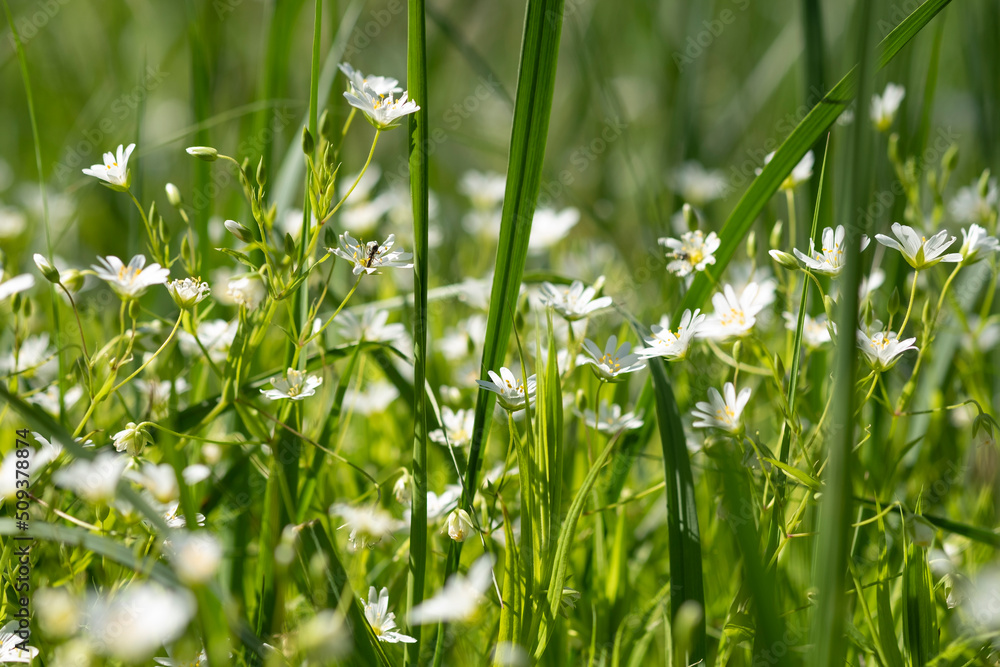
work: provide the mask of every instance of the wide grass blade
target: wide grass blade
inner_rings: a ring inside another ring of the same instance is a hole
[[[409,167],[413,222],[413,280],[414,302],[413,317],[414,387],[423,387],[426,378],[428,313],[427,308],[429,197],[428,172],[428,108],[425,0],[410,0],[408,4],[407,81],[409,97],[419,102],[420,109],[409,117]],[[424,600],[425,573],[427,554],[427,407],[425,391],[415,391],[413,406],[413,439],[412,462],[413,489],[411,505],[409,568],[407,591],[408,608],[412,608]],[[405,664],[419,664],[421,626],[414,626],[410,634],[419,641],[406,645]]]
[[[715,255],[716,262],[696,277],[675,314],[678,319],[685,309],[699,308],[706,300],[758,215],[797,163],[848,106],[854,98],[858,83],[858,70],[856,66],[826,94],[797,126],[777,150],[774,156],[747,190],[727,219],[719,235],[721,244]],[[951,0],[927,0],[884,38],[879,45],[876,56],[878,68],[882,68],[948,4]]]
[[[938,638],[937,620],[932,591],[932,581],[925,548],[912,543],[907,546],[903,569],[903,640],[909,660],[909,667],[925,667],[937,652]]]

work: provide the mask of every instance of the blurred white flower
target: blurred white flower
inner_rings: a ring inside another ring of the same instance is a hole
[[[590,365],[596,376],[601,380],[607,382],[618,382],[625,379],[621,376],[646,368],[646,364],[642,362],[637,354],[630,352],[631,344],[627,341],[622,342],[619,347],[616,335],[609,337],[603,352],[591,339],[585,339],[583,343],[584,351],[588,354],[587,358],[582,358],[582,362]]]
[[[469,357],[480,347],[486,336],[487,320],[485,316],[478,313],[459,321],[457,327],[447,331],[445,335],[437,341],[434,347],[448,360],[452,361]]]
[[[685,277],[694,272],[704,271],[709,264],[716,264],[714,254],[722,243],[715,232],[710,232],[706,237],[700,229],[683,233],[680,239],[668,238],[659,238],[658,243],[668,249],[667,258],[672,258],[667,267],[668,271],[679,277]]]
[[[36,592],[35,605],[36,621],[38,625],[47,636],[58,638],[70,636],[77,631],[80,621],[80,601],[65,588],[42,588]]]
[[[168,380],[144,379],[138,378],[133,381],[142,402],[141,406],[149,413],[152,419],[159,419],[166,416],[170,407],[170,398],[172,393],[181,394],[189,388],[187,381],[181,376],[172,381]]]
[[[0,630],[0,663],[21,663],[30,664],[39,653],[39,649],[29,646],[25,649],[19,648],[22,640],[19,634],[19,621],[15,618],[3,626]]]
[[[43,333],[36,336],[30,336],[24,339],[17,351],[16,359],[14,350],[0,359],[0,371],[11,374],[20,374],[30,377],[31,375],[44,376],[54,375],[57,367],[57,361],[54,357],[55,353],[49,349],[49,333]]]
[[[209,664],[206,650],[203,649],[192,661],[184,661],[168,658],[158,657],[154,658],[154,662],[161,667],[207,667]]]
[[[393,342],[406,337],[406,327],[401,323],[386,324],[390,314],[388,310],[379,310],[369,304],[364,310],[360,318],[348,310],[343,310],[335,320],[335,324],[341,337],[346,341],[357,342],[365,341],[372,342]]]
[[[216,538],[206,531],[188,532],[176,531],[170,538],[166,551],[180,580],[189,585],[203,584],[211,580],[217,572],[223,556],[222,546]]]
[[[509,412],[522,410],[534,398],[536,386],[535,375],[528,376],[526,383],[522,383],[507,367],[501,367],[499,375],[491,370],[487,372],[492,381],[476,380],[480,388],[485,389],[496,394],[498,403],[501,407]]]
[[[471,441],[474,425],[474,410],[461,410],[453,411],[448,405],[441,408],[441,420],[444,427],[430,432],[429,436],[432,441],[442,445],[450,445],[454,447],[462,447],[468,445]]]
[[[302,623],[298,631],[298,647],[313,660],[317,660],[319,664],[326,664],[331,660],[336,660],[350,653],[352,649],[352,637],[343,617],[337,610],[329,609],[317,611],[316,615]]]
[[[916,270],[927,268],[941,262],[957,263],[964,260],[962,253],[954,253],[944,254],[948,247],[952,245],[956,238],[948,235],[947,231],[942,230],[929,239],[919,234],[911,227],[894,222],[891,228],[897,240],[882,234],[876,235],[876,240],[884,246],[900,251],[906,261]]]
[[[463,542],[473,533],[475,529],[470,516],[464,509],[456,508],[449,514],[446,527],[449,537],[454,541],[459,542]]]
[[[684,358],[692,341],[701,329],[707,317],[696,308],[693,313],[686,308],[682,315],[680,323],[675,331],[670,328],[668,317],[664,316],[659,325],[651,325],[652,336],[644,340],[648,347],[640,348],[635,351],[638,356],[644,359],[656,357],[663,357],[669,360],[678,360]]]
[[[122,299],[134,299],[145,293],[149,287],[166,283],[169,277],[169,270],[155,263],[145,267],[146,258],[140,254],[132,257],[127,267],[117,256],[98,257],[99,266],[95,265],[91,266],[98,278],[105,280]]]
[[[403,523],[378,506],[371,505],[356,507],[342,503],[337,503],[330,507],[330,513],[342,517],[346,523],[339,528],[349,528],[350,532],[348,540],[352,551],[368,547],[373,547],[386,537],[403,527]]]
[[[760,284],[752,282],[745,287],[738,298],[732,285],[724,285],[723,292],[714,294],[712,298],[714,312],[707,317],[698,333],[698,337],[719,340],[746,335],[750,332],[756,323],[756,316],[774,301],[774,283],[769,280]]]
[[[806,313],[803,323],[803,342],[810,348],[817,348],[832,341],[829,326],[831,326],[825,314],[822,314],[814,318]],[[786,328],[791,331],[797,330],[798,319],[797,315],[790,312],[784,312],[783,316],[786,321]]]
[[[114,446],[118,452],[127,452],[131,456],[135,457],[140,455],[147,444],[151,443],[152,439],[149,434],[144,425],[138,425],[133,422],[128,422],[124,429],[114,434],[112,438]]]
[[[894,83],[888,83],[882,95],[874,94],[871,100],[870,111],[870,118],[879,132],[886,132],[892,124],[902,101],[905,96],[905,87]]]
[[[975,263],[983,259],[990,253],[1000,250],[1000,241],[995,237],[987,235],[987,230],[976,224],[972,224],[968,230],[962,228],[963,243],[959,252],[964,258],[963,263],[967,265]]]
[[[18,490],[17,480],[26,480],[23,473],[25,469],[30,471],[30,481],[36,479],[42,472],[44,467],[58,455],[61,449],[50,445],[46,442],[39,442],[42,446],[37,449],[29,446],[11,450],[3,458],[0,468],[0,499],[10,500],[15,498]],[[19,474],[18,461],[27,461],[26,469],[23,463]],[[18,456],[18,452],[24,452],[25,456]]]
[[[342,406],[342,411],[355,413],[359,415],[369,415],[384,412],[399,396],[399,391],[392,383],[380,380],[369,383],[365,389],[349,389],[345,394]]]
[[[696,207],[700,207],[723,196],[727,188],[727,181],[722,171],[713,169],[709,170],[697,161],[687,161],[673,171],[670,180],[673,188],[681,197],[684,201]]]
[[[0,302],[1,302],[14,295],[31,289],[35,283],[34,277],[30,274],[20,274],[0,283]]]
[[[59,387],[56,383],[48,386],[45,390],[38,392],[26,398],[28,402],[38,406],[53,416],[58,416],[59,412]],[[78,385],[69,388],[64,392],[63,399],[65,407],[68,409],[74,405],[83,397],[83,388]]]
[[[360,90],[366,86],[370,87],[377,95],[386,95],[392,93],[402,92],[402,88],[398,86],[399,82],[395,78],[372,75],[366,76],[359,71],[354,69],[351,65],[345,62],[339,64],[339,69],[346,76],[351,87],[356,90]]]
[[[471,170],[464,173],[458,184],[458,191],[470,199],[472,206],[481,211],[491,211],[502,204],[504,198],[506,181],[505,175],[492,172],[480,172]]]
[[[364,243],[356,240],[347,232],[340,235],[341,248],[328,248],[329,251],[354,264],[353,275],[378,273],[380,268],[412,268],[413,263],[405,261],[412,258],[412,254],[399,251],[391,251],[395,241],[395,234],[390,234],[382,245],[375,241]]]
[[[0,206],[0,240],[10,240],[19,237],[26,230],[28,225],[27,216],[21,211],[13,207],[6,207]]]
[[[476,560],[469,568],[467,575],[457,573],[449,577],[440,591],[412,608],[408,615],[408,620],[411,625],[421,625],[440,622],[458,622],[470,619],[476,612],[485,592],[489,589],[492,579],[493,556],[487,554]]]
[[[128,457],[112,452],[100,452],[93,460],[78,459],[53,474],[53,481],[58,486],[69,489],[88,502],[98,504],[108,503],[115,498],[117,485],[129,461]]]
[[[560,211],[548,208],[542,208],[535,211],[533,218],[528,247],[530,251],[539,251],[547,249],[564,239],[569,232],[580,220],[580,211],[575,208],[567,208]]]
[[[859,301],[863,302],[871,296],[885,281],[885,272],[880,269],[873,269],[869,276],[862,277],[861,283],[859,289]]]
[[[1000,189],[996,178],[991,178],[986,183],[982,191],[979,184],[965,187],[959,190],[949,204],[949,212],[956,222],[972,222],[984,225],[989,225],[997,211],[997,207],[1000,202]]]
[[[374,633],[380,642],[393,643],[416,643],[416,639],[401,633],[397,630],[394,613],[388,611],[388,589],[384,587],[376,594],[376,589],[373,585],[369,590],[368,599],[362,600],[365,616]]]
[[[582,319],[594,313],[612,306],[612,297],[604,296],[595,299],[596,291],[595,287],[584,287],[583,281],[575,280],[568,286],[557,286],[547,282],[543,282],[540,291],[540,298],[543,304],[551,308],[568,321],[574,321]],[[604,282],[600,278],[598,283]]]
[[[899,341],[895,332],[889,331],[885,332],[880,331],[871,335],[860,329],[857,332],[857,345],[864,355],[866,360],[872,369],[879,372],[887,370],[893,367],[905,351],[918,349],[912,344],[916,341],[915,337]]]
[[[838,225],[836,229],[828,227],[823,230],[821,238],[822,240],[821,251],[817,251],[814,239],[810,239],[808,256],[796,248],[792,251],[805,268],[820,274],[831,276],[838,276],[841,272],[845,263],[844,246],[846,231],[844,225]],[[860,250],[864,251],[871,242],[867,235],[861,234]]]
[[[258,275],[251,273],[231,278],[228,281],[225,293],[234,303],[249,310],[254,310],[263,300],[266,295],[266,288]]]
[[[292,368],[288,368],[285,377],[275,377],[271,379],[272,390],[260,389],[261,393],[270,400],[278,400],[285,399],[300,400],[315,395],[317,387],[323,383],[323,377],[309,376],[306,371],[302,371]]]
[[[808,181],[812,176],[815,159],[813,151],[809,150],[803,157],[781,184],[779,189],[786,190],[792,190],[797,186]],[[772,152],[764,157],[764,164],[767,165],[773,158],[776,152]],[[755,172],[759,175],[763,170],[758,168]]]
[[[216,363],[224,362],[237,332],[238,321],[229,322],[219,319],[206,321],[200,321],[196,332],[197,338],[184,330],[179,331],[178,336],[182,352],[189,356],[199,356],[203,354],[201,347],[207,350],[209,358]]]
[[[631,412],[623,413],[621,406],[614,404],[609,405],[607,401],[602,401],[599,407],[599,412],[596,418],[597,428],[599,432],[612,435],[624,430],[634,430],[643,427],[642,413],[638,414]],[[593,410],[585,409],[582,414],[585,425],[592,427],[595,423],[595,415]]]
[[[696,403],[696,409],[691,412],[697,420],[692,425],[696,428],[709,428],[718,429],[733,434],[739,433],[742,428],[742,413],[750,398],[752,390],[748,387],[743,389],[737,394],[733,383],[727,381],[723,388],[723,394],[713,387],[708,391],[709,401]]]
[[[126,147],[120,144],[117,149],[117,153],[106,152],[103,156],[104,164],[96,164],[82,170],[84,174],[96,177],[115,189],[124,191],[129,187],[130,179],[130,174],[128,170],[128,161],[135,147],[134,142]]]
[[[129,476],[149,491],[156,500],[161,503],[169,503],[179,498],[179,488],[176,475],[171,465],[167,463],[157,464],[146,462],[139,471],[134,472]]]
[[[129,585],[113,597],[97,596],[86,613],[85,626],[92,643],[99,652],[116,659],[134,663],[148,661],[159,647],[180,637],[195,614],[196,608],[194,597],[187,590],[167,590],[156,584],[142,582]]]

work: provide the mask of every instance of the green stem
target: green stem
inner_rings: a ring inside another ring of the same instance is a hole
[[[897,337],[901,338],[911,313],[912,308],[915,298],[916,288],[916,284],[919,272],[915,270],[912,282],[911,287],[908,305],[904,318],[899,330]]]

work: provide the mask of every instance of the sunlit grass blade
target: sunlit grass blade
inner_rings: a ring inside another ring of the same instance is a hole
[[[774,156],[746,191],[728,217],[719,235],[721,244],[715,255],[716,262],[696,277],[675,314],[678,319],[684,309],[699,308],[705,301],[758,215],[797,163],[848,106],[855,97],[858,81],[858,70],[856,66],[830,90],[795,128],[777,150]],[[878,46],[877,67],[883,67],[947,5],[951,0],[927,0],[885,37]]]
[[[413,489],[411,505],[409,567],[407,590],[407,605],[411,608],[423,601],[426,575],[427,545],[427,410],[426,392],[420,390],[425,385],[428,354],[428,311],[427,307],[429,198],[428,169],[428,101],[425,8],[424,0],[408,0],[407,81],[409,98],[419,101],[420,109],[408,117],[410,190],[413,219],[413,287],[414,299],[412,336],[414,353],[414,385],[412,465]],[[422,626],[414,626],[410,634],[419,641],[406,645],[405,664],[419,664]]]
[[[936,612],[933,601],[932,580],[927,558],[926,549],[911,542],[907,545],[903,569],[903,599],[902,604],[903,640],[909,667],[925,667],[937,652],[938,634]]]

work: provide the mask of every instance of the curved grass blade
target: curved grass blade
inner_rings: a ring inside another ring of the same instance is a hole
[[[786,177],[810,148],[834,122],[854,98],[858,83],[859,68],[855,67],[837,83],[797,126],[777,150],[773,158],[762,170],[732,211],[719,234],[721,244],[715,255],[716,263],[696,277],[675,314],[678,319],[685,309],[695,309],[703,304],[758,215]],[[950,0],[927,0],[886,36],[878,46],[877,67],[882,69],[939,12],[949,4]]]

